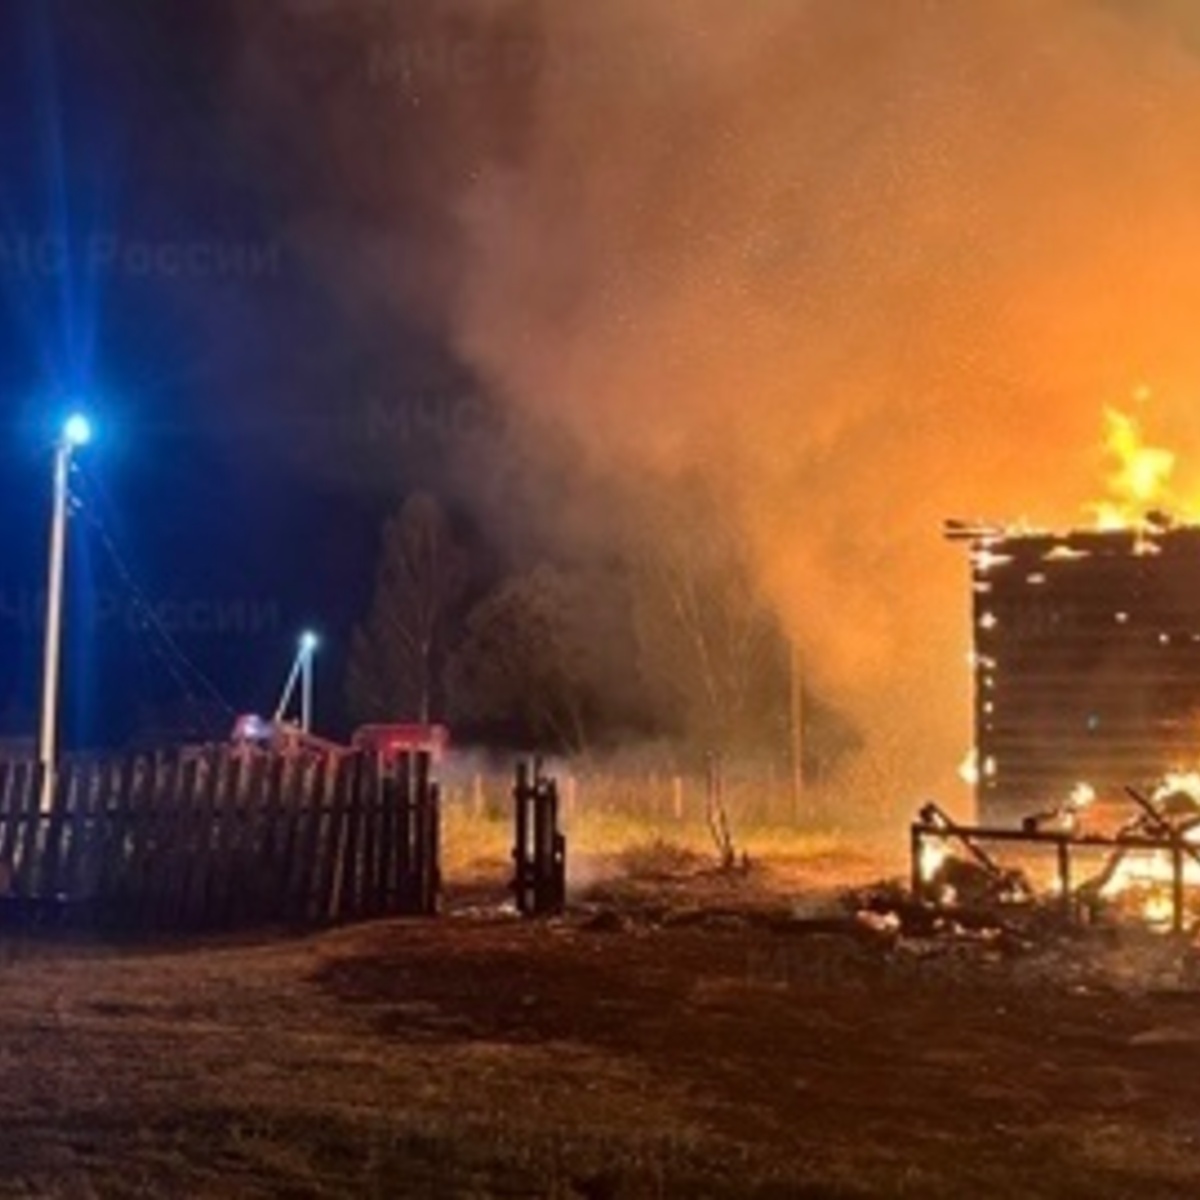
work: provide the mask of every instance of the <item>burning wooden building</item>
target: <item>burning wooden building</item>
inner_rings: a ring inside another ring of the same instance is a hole
[[[1043,533],[947,523],[947,537],[968,543],[971,569],[975,696],[976,781],[979,819],[987,825],[1014,825],[1031,812],[1060,804],[1080,785],[1087,785],[1099,799],[1119,798],[1126,786],[1147,787],[1170,771],[1193,770],[1200,764],[1200,527],[1153,518],[1134,528]]]

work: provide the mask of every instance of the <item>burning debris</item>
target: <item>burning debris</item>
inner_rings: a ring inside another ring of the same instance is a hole
[[[906,932],[1027,941],[1033,933],[1091,928],[1177,934],[1171,941],[1191,962],[1200,939],[1200,771],[1171,769],[1172,764],[1197,762],[1200,739],[1200,521],[1169,515],[1181,507],[1171,481],[1175,455],[1145,442],[1137,418],[1109,409],[1106,447],[1113,461],[1107,501],[1089,506],[1095,526],[1054,533],[1027,527],[946,522],[946,537],[969,543],[974,627],[975,745],[959,772],[975,789],[981,823],[959,824],[935,803],[925,804],[911,828],[911,888],[908,896],[890,898]],[[866,906],[875,915],[887,910],[889,898],[875,896]]]
[[[1104,827],[1111,814],[1096,811],[1092,789],[1077,784],[1057,808],[1028,816],[1019,828],[959,825],[934,803],[925,805],[911,828],[912,894],[920,904],[938,911],[993,915],[1001,924],[1014,912],[1056,912],[1066,923],[1095,925],[1138,922],[1151,929],[1193,935],[1200,931],[1200,774],[1167,775],[1148,797],[1134,788],[1126,788],[1127,810],[1115,828]],[[989,847],[1019,848],[1023,860],[1020,869],[1002,864]],[[1093,869],[1076,882],[1087,863]]]
[[[948,815],[935,804],[929,802],[920,812],[920,828],[939,831],[941,836],[927,837],[923,833],[913,841],[916,867],[914,878],[921,885],[913,890],[918,895],[934,894],[942,904],[976,907],[984,903],[1011,904],[1030,899],[1033,894],[1030,884],[1022,872],[1004,868],[967,831],[956,825]],[[952,848],[956,843],[960,852],[956,854]]]

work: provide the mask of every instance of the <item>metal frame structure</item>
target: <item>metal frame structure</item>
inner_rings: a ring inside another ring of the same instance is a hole
[[[924,867],[926,841],[955,842],[983,869],[998,878],[1004,870],[979,843],[998,843],[1028,847],[1049,847],[1055,850],[1058,897],[1064,918],[1074,923],[1080,912],[1080,889],[1074,886],[1073,850],[1107,850],[1109,859],[1100,875],[1087,882],[1094,888],[1112,876],[1120,863],[1131,851],[1169,854],[1171,863],[1172,933],[1183,933],[1185,925],[1187,883],[1184,872],[1189,861],[1200,863],[1200,846],[1187,840],[1185,828],[1174,827],[1148,809],[1141,797],[1129,792],[1145,809],[1156,832],[1122,832],[1114,835],[1090,834],[1067,830],[1018,829],[987,826],[959,825],[934,805],[926,805],[919,820],[910,825],[910,862],[912,895],[922,903],[938,906],[934,880],[926,878]]]

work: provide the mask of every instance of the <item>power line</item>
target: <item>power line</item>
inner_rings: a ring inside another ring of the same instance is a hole
[[[145,643],[181,689],[186,700],[196,704],[200,699],[193,689],[193,683],[229,715],[235,716],[237,711],[220,690],[183,650],[168,629],[140,586],[128,561],[119,548],[99,510],[105,504],[112,506],[99,480],[77,466],[76,473],[88,493],[86,497],[73,495],[73,509],[81,514],[95,532],[108,555],[131,604],[137,632],[143,635]]]

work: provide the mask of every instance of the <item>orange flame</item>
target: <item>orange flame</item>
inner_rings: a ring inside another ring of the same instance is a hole
[[[1108,477],[1110,498],[1090,506],[1100,530],[1115,530],[1137,528],[1145,523],[1149,512],[1169,510],[1174,502],[1169,483],[1176,463],[1176,455],[1167,449],[1146,444],[1141,424],[1137,417],[1108,405],[1105,410],[1105,450],[1116,465]],[[1139,389],[1133,398],[1142,402],[1150,395],[1145,389]]]
[[[1174,878],[1174,864],[1168,851],[1150,851],[1131,851],[1123,858],[1118,869],[1102,891],[1103,896],[1112,897],[1125,892],[1136,892],[1141,898],[1141,915],[1149,926],[1165,928],[1173,918],[1172,882]],[[1174,800],[1193,806],[1200,812],[1200,772],[1194,771],[1168,773],[1154,791],[1151,799],[1160,810],[1168,808]],[[1200,862],[1189,855],[1182,863],[1182,880],[1190,890],[1200,885]],[[1200,845],[1200,827],[1192,826],[1183,833],[1183,840],[1193,846]]]

